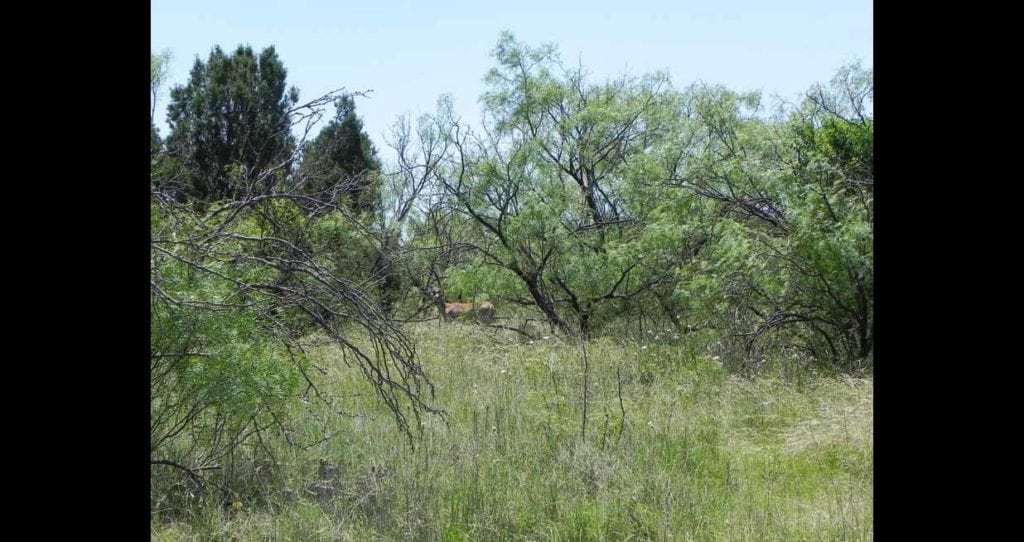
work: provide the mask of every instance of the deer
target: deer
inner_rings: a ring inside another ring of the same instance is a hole
[[[458,302],[450,303],[446,302],[444,305],[444,315],[448,320],[456,319],[464,315],[475,315],[479,322],[485,324],[489,324],[493,321],[496,310],[493,304],[487,301],[480,303],[464,303]]]

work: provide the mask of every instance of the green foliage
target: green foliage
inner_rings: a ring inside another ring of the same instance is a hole
[[[154,123],[151,122],[151,154],[155,154],[154,155],[160,151],[162,146],[162,140],[159,135],[158,131]]]
[[[671,281],[671,269],[664,267],[668,249],[649,257],[640,249],[652,202],[666,173],[656,154],[672,132],[677,97],[663,75],[622,79],[599,84],[588,84],[583,69],[563,66],[551,45],[533,49],[504,34],[494,52],[498,65],[486,77],[488,88],[482,99],[491,128],[479,144],[442,110],[433,120],[450,146],[459,149],[450,159],[453,166],[437,168],[449,204],[471,219],[469,242],[479,250],[476,258],[462,262],[473,267],[452,273],[450,285],[500,296],[528,298],[562,331],[589,335],[621,312],[623,303],[629,303]]]
[[[303,148],[303,156],[298,175],[304,183],[303,190],[313,192],[336,189],[348,207],[359,213],[376,214],[380,208],[380,200],[378,175],[380,164],[368,135],[363,130],[362,123],[355,113],[355,103],[352,96],[342,96],[335,101],[336,117],[322,129],[318,136]]]
[[[422,228],[412,228],[410,245],[461,246],[465,250],[435,253],[418,268],[429,271],[448,297],[469,298],[485,293],[500,300],[531,304],[562,332],[589,335],[623,327],[620,321],[653,318],[670,322],[680,332],[715,329],[730,368],[757,368],[774,352],[800,350],[802,362],[818,362],[851,371],[871,365],[873,325],[872,246],[873,232],[873,122],[870,115],[871,75],[855,65],[841,69],[830,86],[815,86],[798,108],[780,106],[778,115],[768,116],[760,93],[738,93],[720,86],[698,84],[676,93],[662,73],[589,84],[583,67],[566,67],[551,44],[532,49],[505,32],[493,52],[497,65],[485,76],[485,136],[472,134],[454,117],[450,102],[441,101],[437,114],[420,120],[420,149],[410,154],[408,138],[402,139],[400,163],[438,181]]]
[[[267,270],[248,265],[222,261],[201,252],[185,249],[170,251],[162,244],[152,254],[153,288],[151,319],[151,450],[155,457],[169,458],[191,465],[203,465],[231,452],[253,428],[282,420],[289,402],[295,398],[305,361],[302,355],[288,350],[267,321],[259,305],[238,291],[238,282],[254,282],[270,278]],[[179,214],[171,217],[155,206],[152,212],[154,234],[183,240],[196,233],[200,225]],[[255,225],[239,224],[239,232]],[[221,247],[222,250],[238,250],[237,241],[235,247]]]
[[[185,186],[190,196],[205,202],[236,198],[251,191],[264,191],[273,186],[287,174],[295,143],[290,131],[289,109],[298,102],[298,92],[294,87],[286,91],[286,71],[273,47],[266,48],[257,57],[251,47],[240,45],[232,55],[226,55],[218,46],[213,49],[207,61],[196,60],[187,85],[172,88],[168,116],[171,131],[166,144],[181,159],[187,175]],[[242,174],[233,178],[229,171],[232,166],[238,166]]]
[[[782,347],[803,350],[804,358],[855,371],[870,365],[873,346],[873,125],[864,102],[871,98],[870,77],[854,68],[842,69],[830,88],[815,86],[798,109],[772,121],[743,115],[734,96],[699,94],[693,99],[699,128],[713,142],[695,159],[685,186],[714,203],[712,242],[699,264],[686,270],[677,291],[697,312],[732,333],[730,363],[761,363]]]
[[[311,199],[282,194],[201,208],[176,202],[157,190],[152,208],[151,447],[157,464],[170,465],[166,460],[195,469],[240,453],[264,458],[269,451],[254,445],[268,430],[289,432],[292,414],[311,400],[330,403],[330,396],[308,386],[311,362],[306,356],[304,340],[315,332],[349,352],[346,364],[359,371],[376,395],[388,405],[400,430],[411,440],[422,411],[436,412],[424,402],[430,383],[415,359],[414,347],[369,297],[354,271],[363,265],[362,255],[372,252],[374,242],[340,212],[311,216],[301,204]],[[354,327],[368,331],[370,346],[364,352],[347,338]],[[306,438],[316,440],[331,430],[326,428]]]

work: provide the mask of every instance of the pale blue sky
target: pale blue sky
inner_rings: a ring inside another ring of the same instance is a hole
[[[197,54],[204,60],[216,43],[228,53],[244,42],[258,51],[273,44],[288,71],[288,82],[300,89],[300,99],[309,100],[341,86],[353,90],[374,89],[370,98],[357,100],[357,112],[384,159],[390,156],[382,136],[401,113],[433,113],[438,96],[450,92],[460,113],[471,122],[479,117],[478,99],[484,89],[481,78],[495,64],[490,55],[502,30],[508,30],[531,46],[554,42],[565,60],[581,59],[596,81],[623,73],[624,68],[637,75],[665,69],[678,89],[697,80],[723,84],[736,91],[758,90],[792,99],[815,83],[827,81],[840,66],[859,59],[865,67],[873,66],[873,0],[631,0],[513,0],[502,2],[479,0],[152,0],[151,51],[170,50],[173,56],[168,82],[157,105],[157,125],[162,136],[168,135],[165,117],[169,87],[185,83]]]

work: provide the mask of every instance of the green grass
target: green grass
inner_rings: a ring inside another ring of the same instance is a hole
[[[872,540],[872,381],[815,376],[742,378],[730,375],[718,362],[691,346],[664,343],[620,344],[603,338],[588,345],[590,365],[587,436],[581,439],[583,365],[580,348],[551,337],[531,343],[471,325],[409,327],[427,373],[437,385],[436,405],[449,412],[449,424],[428,415],[415,451],[409,447],[358,372],[345,367],[335,349],[323,348],[321,391],[341,397],[339,413],[320,408],[312,413],[296,408],[294,422],[311,435],[325,425],[340,432],[328,442],[304,450],[286,444],[282,435],[263,438],[274,459],[241,450],[217,480],[242,489],[234,507],[202,494],[187,502],[161,494],[178,473],[154,472],[153,540],[718,540],[729,541]]]

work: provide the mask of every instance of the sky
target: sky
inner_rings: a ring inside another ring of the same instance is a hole
[[[658,71],[668,71],[677,90],[697,81],[723,85],[734,91],[758,90],[794,101],[814,83],[828,81],[842,65],[859,60],[866,69],[873,66],[873,0],[524,0],[499,2],[484,0],[151,0],[151,52],[171,51],[169,75],[156,104],[156,124],[162,136],[167,136],[166,111],[170,87],[185,84],[197,56],[205,61],[215,44],[229,54],[240,44],[250,45],[257,52],[273,44],[288,73],[288,84],[299,88],[302,103],[342,87],[348,90],[372,90],[368,98],[357,98],[356,111],[384,160],[391,156],[384,139],[399,115],[433,113],[439,96],[450,93],[462,118],[475,124],[480,116],[479,96],[484,92],[483,75],[496,64],[491,54],[502,31],[507,30],[531,47],[553,42],[565,62],[581,61],[596,83],[627,71],[635,76]]]

